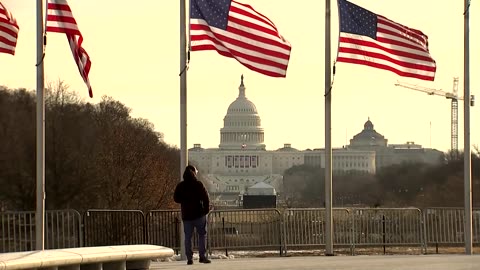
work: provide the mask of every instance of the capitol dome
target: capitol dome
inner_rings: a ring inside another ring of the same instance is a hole
[[[252,102],[245,97],[245,93],[243,90],[243,97],[241,93],[239,96],[235,101],[231,103],[227,111],[227,114],[258,114],[256,107]]]
[[[261,150],[265,150],[264,137],[264,131],[261,125],[261,120],[255,105],[245,96],[245,87],[242,74],[238,97],[229,105],[226,116],[224,118],[224,127],[220,130],[221,134],[221,141],[219,147],[220,149],[231,150],[238,149]]]

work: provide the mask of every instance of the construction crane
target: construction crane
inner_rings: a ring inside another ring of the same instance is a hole
[[[429,88],[407,83],[398,82],[394,85],[426,93],[430,95],[434,95],[443,96],[446,98],[451,100],[451,149],[453,153],[458,153],[458,100],[463,100],[463,97],[458,97],[458,77],[453,77],[453,92],[446,92],[439,89],[435,89]]]

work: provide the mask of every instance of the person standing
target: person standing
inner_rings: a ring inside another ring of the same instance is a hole
[[[210,202],[208,193],[202,182],[197,179],[197,170],[193,165],[188,165],[183,174],[183,181],[177,184],[174,194],[174,202],[181,204],[181,213],[185,237],[185,251],[188,265],[193,265],[192,237],[195,228],[198,235],[199,263],[212,263],[207,257],[206,250],[207,220],[207,215],[210,209]]]

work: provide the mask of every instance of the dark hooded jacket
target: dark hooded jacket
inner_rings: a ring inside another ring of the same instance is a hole
[[[210,206],[209,196],[207,191],[205,187],[202,182],[198,181],[195,170],[196,171],[195,167],[191,166],[187,166],[185,170],[183,176],[183,180],[176,187],[174,194],[174,201],[181,204],[181,212],[183,220],[194,220],[208,214]]]

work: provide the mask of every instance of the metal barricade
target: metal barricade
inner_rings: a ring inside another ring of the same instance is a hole
[[[416,208],[356,208],[352,209],[337,208],[333,210],[333,244],[337,247],[350,247],[353,256],[356,247],[384,247],[384,253],[387,246],[419,246],[426,249],[428,245],[440,246],[459,246],[464,244],[464,208],[427,208],[422,211]],[[134,244],[152,244],[170,247],[178,252],[180,248],[181,230],[181,217],[180,210],[165,210],[151,211],[145,216],[141,210],[88,210],[83,217],[75,210],[48,210],[45,214],[45,249],[91,246]],[[214,210],[208,216],[208,231],[207,242],[209,251],[216,250],[224,250],[227,255],[229,250],[279,250],[281,254],[286,254],[287,250],[322,248],[325,244],[325,208],[313,208],[297,209],[254,209]],[[35,211],[23,211],[21,212],[0,212],[1,231],[0,238],[0,252],[13,252],[35,250]],[[480,244],[480,209],[473,210],[473,244]],[[193,249],[198,249],[196,233],[193,240]]]
[[[180,228],[181,216],[180,210],[154,210],[150,211],[146,214],[147,236],[147,243],[150,244],[163,246],[168,247],[174,249],[177,253],[180,249],[180,233],[183,233]]]
[[[87,210],[84,215],[84,246],[95,246],[118,245],[146,244],[145,229],[145,218],[143,212],[139,210]]]
[[[262,250],[271,250],[278,249],[280,254],[282,253],[281,228],[281,213],[276,209],[246,209],[241,210],[216,210],[209,213],[208,240],[209,250],[224,250],[228,257],[228,250],[243,250],[247,249]]]
[[[353,216],[352,233],[354,249],[357,246],[383,246],[385,254],[385,246],[419,246],[423,249],[422,222],[422,215],[420,210],[416,208],[356,208],[351,210]]]
[[[45,211],[45,228],[46,226],[45,235],[45,245],[47,249],[55,249],[66,248],[83,247],[83,241],[82,222],[80,213],[75,210],[63,210],[58,211]]]
[[[22,211],[20,212],[0,212],[0,219],[2,232],[0,236],[1,240],[0,252],[14,252],[35,250],[36,245],[35,228],[35,211]],[[75,210],[47,210],[45,213],[45,249],[71,248],[82,246],[81,215]]]
[[[464,234],[465,228],[465,213],[464,208],[427,208],[422,212],[424,213],[425,227],[425,242],[426,246],[431,245],[435,245],[437,254],[439,245],[451,246],[460,245],[465,243],[465,238]],[[480,209],[473,209],[472,217],[473,231],[472,237],[475,244],[480,243]]]
[[[293,208],[284,210],[283,218],[284,251],[287,252],[288,248],[316,248],[325,246],[325,228],[326,212],[325,208]],[[336,208],[338,209],[333,209],[333,231],[335,232],[333,235],[333,241],[336,246],[352,246],[351,237],[351,217],[348,209]]]

